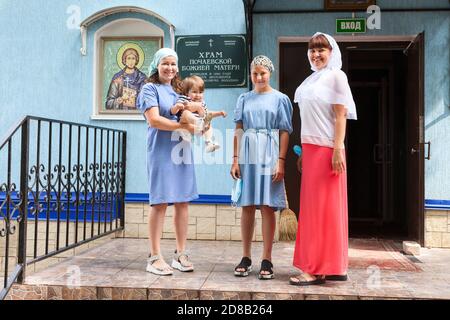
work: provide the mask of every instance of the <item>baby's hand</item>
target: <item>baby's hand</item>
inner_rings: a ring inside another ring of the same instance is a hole
[[[183,111],[185,108],[184,104],[179,102],[180,103],[177,103],[173,106],[171,112],[173,113],[171,114],[176,114],[180,111]]]
[[[223,117],[227,117],[227,113],[224,111],[222,111],[220,112]]]

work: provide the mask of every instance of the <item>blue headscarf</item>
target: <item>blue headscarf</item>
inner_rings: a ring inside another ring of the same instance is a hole
[[[149,76],[151,76],[157,72],[158,70],[158,66],[161,60],[162,59],[171,56],[175,57],[176,59],[177,65],[178,63],[178,57],[177,53],[173,50],[169,48],[160,48],[155,54],[152,63],[150,64],[149,71]]]

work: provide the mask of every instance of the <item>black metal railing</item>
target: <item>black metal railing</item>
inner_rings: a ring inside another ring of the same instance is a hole
[[[0,142],[0,279],[3,285],[0,295],[0,300],[4,299],[14,282],[22,283],[26,275],[26,266],[99,238],[124,229],[124,215],[126,136],[125,131],[111,129],[68,122],[28,116],[20,121]]]

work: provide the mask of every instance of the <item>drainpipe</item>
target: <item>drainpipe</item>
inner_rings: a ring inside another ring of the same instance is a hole
[[[244,7],[245,11],[246,31],[247,45],[247,53],[248,65],[250,65],[253,55],[253,11],[256,1],[257,0],[243,0]],[[249,90],[252,90],[252,86],[251,81],[248,81],[248,84]]]

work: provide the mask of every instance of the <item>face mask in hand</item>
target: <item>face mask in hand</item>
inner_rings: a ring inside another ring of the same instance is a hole
[[[239,199],[241,195],[242,187],[242,181],[239,177],[238,179],[234,180],[233,189],[232,187],[231,197],[232,205],[235,206],[236,206],[237,202]]]

